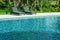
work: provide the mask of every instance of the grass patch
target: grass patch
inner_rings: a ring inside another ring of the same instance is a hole
[[[42,10],[44,12],[49,12],[50,11],[49,8],[47,8],[43,7]]]
[[[4,10],[0,10],[0,15],[6,14],[6,11]],[[10,14],[9,10],[8,13],[9,14]]]
[[[51,12],[58,12],[58,7],[54,8],[53,6],[51,9]]]
[[[0,10],[0,14],[6,14],[5,10]]]

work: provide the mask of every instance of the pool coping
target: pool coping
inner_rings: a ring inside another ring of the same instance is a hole
[[[0,15],[0,20],[7,20],[16,19],[20,19],[18,18],[22,19],[31,18],[43,17],[45,17],[49,16],[47,17],[52,16],[50,17],[55,16],[56,18],[56,16],[60,17],[60,13],[36,13],[38,14],[28,15]]]

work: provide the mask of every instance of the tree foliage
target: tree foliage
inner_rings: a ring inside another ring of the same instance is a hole
[[[60,5],[60,1],[59,2],[57,0],[53,0],[53,1],[52,0],[2,0],[2,2],[0,2],[0,8],[4,7],[3,8],[9,7],[8,8],[12,6],[14,6],[19,8],[22,9],[23,6],[26,6],[26,5],[30,7],[30,9],[32,9],[33,10],[34,9],[34,10],[38,10],[39,11],[43,9],[50,8],[50,7],[56,7],[59,6],[60,9],[60,6],[59,5]],[[59,4],[59,5],[58,5]]]

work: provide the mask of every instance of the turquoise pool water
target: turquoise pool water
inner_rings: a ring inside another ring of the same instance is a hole
[[[0,40],[60,40],[60,17],[54,16],[56,17],[52,16],[54,17],[42,17],[32,18],[28,18],[24,19],[26,18],[20,19],[21,18],[16,19],[12,20],[14,19],[8,20],[0,20]]]

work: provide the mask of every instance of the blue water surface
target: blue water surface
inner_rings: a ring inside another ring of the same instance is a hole
[[[10,20],[0,20],[0,40],[60,40],[60,17],[56,17],[52,16],[54,17],[42,17],[34,18],[20,19],[20,18],[16,20],[12,20],[14,19]]]

